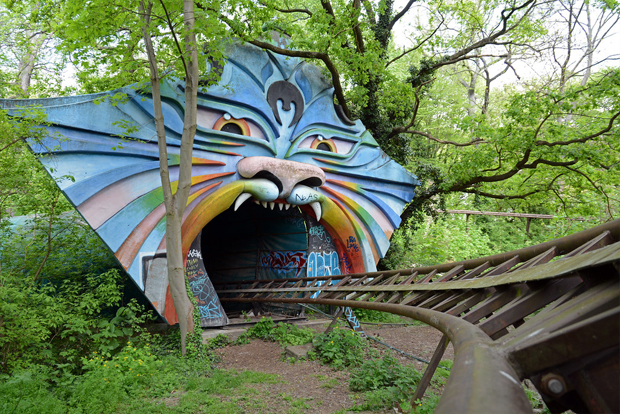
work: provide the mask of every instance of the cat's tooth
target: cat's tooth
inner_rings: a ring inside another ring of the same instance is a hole
[[[255,204],[260,205],[260,201],[259,201],[255,199],[253,200]]]
[[[291,205],[287,203],[286,205],[285,203],[285,210],[288,210],[291,206]]]
[[[315,201],[316,202],[311,202],[310,205],[312,208],[316,216],[317,221],[320,221],[322,213],[320,203]]]
[[[253,196],[249,193],[241,193],[237,198],[234,205],[234,211],[238,211],[236,210],[248,199],[252,197]]]
[[[267,208],[267,203],[266,201],[262,201],[261,203],[264,208]]]
[[[269,206],[271,210],[274,210],[275,204],[274,202],[269,202]]]
[[[284,204],[280,203],[278,203],[279,210],[282,211],[284,207]]]

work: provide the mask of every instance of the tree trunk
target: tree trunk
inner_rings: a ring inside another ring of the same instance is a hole
[[[196,130],[197,107],[198,65],[196,42],[194,31],[194,5],[192,1],[184,0],[184,8],[185,50],[178,50],[185,65],[185,117],[181,141],[179,174],[176,192],[173,194],[169,175],[166,136],[161,102],[160,83],[156,57],[150,34],[150,28],[152,4],[150,1],[145,7],[143,2],[140,3],[140,11],[144,19],[143,33],[151,74],[151,86],[154,108],[154,118],[157,132],[160,163],[160,174],[166,211],[166,242],[168,277],[171,295],[178,318],[181,334],[181,352],[185,356],[187,334],[194,332],[193,312],[194,308],[190,299],[185,278],[181,228],[183,215],[187,202],[191,185],[191,176],[193,143]]]
[[[33,34],[30,38],[27,46],[27,50],[18,63],[18,80],[21,90],[22,98],[28,98],[31,81],[38,55],[42,46],[48,35],[41,33],[37,34]]]

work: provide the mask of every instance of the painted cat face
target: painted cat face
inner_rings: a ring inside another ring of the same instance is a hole
[[[198,91],[198,126],[194,143],[191,191],[182,226],[182,240],[188,275],[204,321],[225,317],[209,278],[214,282],[344,274],[372,271],[389,246],[389,238],[400,222],[399,213],[413,197],[416,181],[407,171],[386,156],[360,121],[350,122],[333,103],[333,90],[316,67],[297,59],[279,57],[249,45],[236,45],[229,50],[221,75],[220,84]],[[165,268],[165,218],[152,101],[148,94],[125,88],[130,100],[117,104],[95,102],[116,92],[34,101],[44,107],[52,124],[47,142],[31,145],[53,177],[87,222],[100,236],[156,308],[171,323],[176,319],[171,304]],[[176,189],[184,108],[183,81],[167,81],[161,84],[171,181]],[[66,138],[55,151],[48,150],[59,144],[51,138],[59,134]],[[120,136],[130,137],[119,145]]]

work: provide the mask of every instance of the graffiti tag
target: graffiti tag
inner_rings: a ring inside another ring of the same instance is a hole
[[[265,267],[273,268],[280,274],[295,271],[295,277],[298,277],[308,260],[306,252],[293,252],[289,251],[285,252],[275,251],[271,251],[261,257],[261,265]]]
[[[331,239],[327,232],[325,231],[324,227],[319,225],[320,226],[315,226],[310,228],[309,233],[309,235],[314,236],[325,242],[331,243]]]
[[[354,252],[358,252],[359,250],[359,246],[355,237],[351,236],[347,239],[347,249],[349,250],[353,250]]]
[[[342,274],[351,274],[352,272],[352,265],[349,261],[347,256],[344,253],[341,258],[341,262],[344,269],[344,273]]]
[[[308,261],[308,277],[340,275],[341,274],[337,252],[313,252],[309,254]]]
[[[187,256],[189,258],[198,258],[202,259],[202,256],[200,251],[196,249],[190,249]]]

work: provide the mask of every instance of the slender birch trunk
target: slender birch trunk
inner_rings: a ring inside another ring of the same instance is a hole
[[[193,1],[185,0],[183,9],[185,36],[184,35],[185,51],[179,50],[184,55],[182,59],[185,64],[185,114],[180,153],[180,167],[177,190],[173,193],[169,175],[166,137],[161,103],[160,80],[156,56],[151,39],[149,28],[151,21],[152,2],[140,2],[140,12],[144,19],[143,34],[150,67],[150,78],[154,109],[154,117],[157,134],[160,163],[160,174],[166,211],[166,241],[168,276],[171,294],[180,325],[182,354],[186,354],[186,334],[194,332],[193,312],[194,308],[189,296],[185,278],[181,231],[182,219],[189,195],[191,184],[192,154],[194,137],[196,132],[198,73],[198,59],[194,26],[195,22]]]

